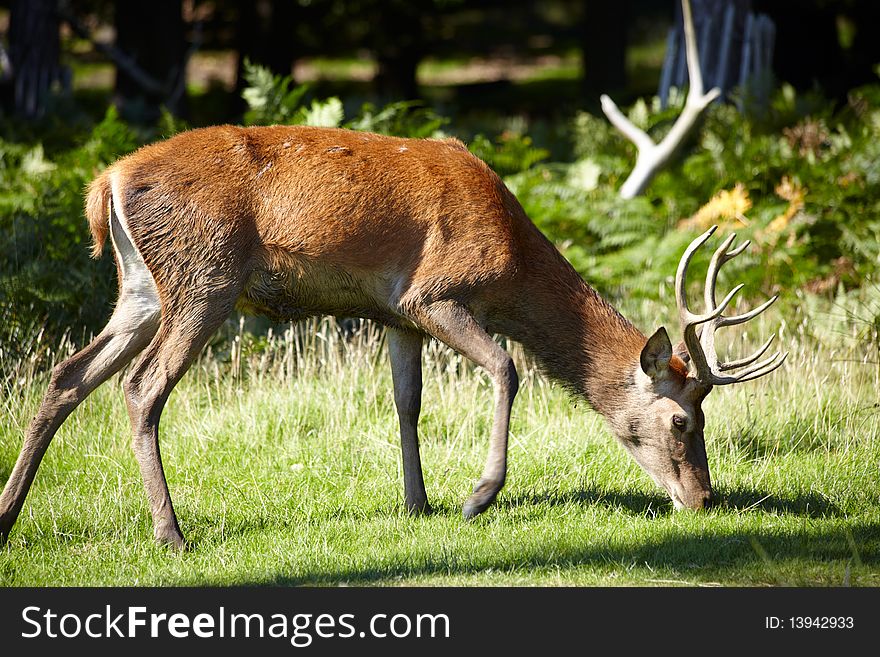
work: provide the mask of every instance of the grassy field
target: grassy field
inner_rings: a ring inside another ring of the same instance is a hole
[[[563,391],[545,382],[518,353],[522,385],[514,410],[508,482],[495,506],[472,522],[462,521],[460,508],[482,468],[491,413],[491,388],[487,377],[435,343],[424,351],[425,389],[420,429],[426,485],[435,514],[411,519],[402,510],[402,474],[390,374],[381,333],[370,329],[344,341],[326,320],[319,329],[259,341],[235,339],[232,351],[207,352],[176,389],[163,416],[163,459],[182,528],[193,547],[182,555],[153,544],[147,501],[129,442],[129,428],[119,377],[96,391],[63,426],[46,457],[20,519],[0,557],[0,585],[565,585],[880,586],[880,421],[878,369],[858,344],[847,351],[808,336],[804,325],[784,329],[781,341],[792,353],[784,369],[756,382],[716,389],[705,403],[708,453],[719,504],[707,513],[674,512],[668,499],[613,441],[601,418],[583,404],[573,406]],[[6,364],[0,433],[0,482],[7,478],[47,378],[34,359]],[[780,323],[778,316],[755,329],[755,341]],[[730,348],[743,348],[754,339],[741,333]]]

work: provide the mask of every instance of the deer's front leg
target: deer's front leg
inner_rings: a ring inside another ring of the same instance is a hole
[[[394,390],[394,397],[399,419],[402,453],[405,499],[406,508],[412,515],[430,511],[424,484],[419,451],[417,425],[420,412],[422,384],[421,358],[422,338],[419,334],[390,328],[387,334]]]
[[[463,508],[463,514],[466,519],[472,518],[486,509],[493,501],[505,482],[507,465],[507,447],[511,407],[518,389],[518,377],[512,358],[479,325],[467,309],[456,302],[446,301],[432,304],[421,312],[420,322],[427,331],[487,371],[493,382],[495,394],[495,408],[488,455],[482,475]]]

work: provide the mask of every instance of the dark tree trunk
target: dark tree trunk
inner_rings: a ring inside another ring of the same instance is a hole
[[[776,69],[781,78],[800,88],[808,88],[816,81],[826,82],[842,70],[842,59],[838,39],[835,13],[832,7],[787,0],[777,0],[767,4],[767,9],[777,22],[778,28],[776,50]]]
[[[233,113],[238,115],[245,107],[240,95],[245,85],[243,73],[245,59],[265,67],[277,75],[292,76],[293,65],[300,53],[297,46],[296,29],[301,10],[299,3],[292,0],[238,0],[238,22],[236,32],[236,45],[238,57]]]
[[[162,105],[178,116],[186,115],[186,35],[181,0],[153,0],[149,2],[132,2],[128,0],[116,0],[115,8],[116,46],[140,72],[135,76],[130,68],[117,65],[115,96],[122,113],[131,120],[147,122],[155,121]]]
[[[27,118],[39,117],[45,112],[46,104],[52,84],[65,78],[59,62],[60,48],[58,4],[57,0],[16,0],[11,4],[9,34],[9,58],[12,77],[4,83],[3,106],[11,109],[14,113]]]
[[[423,53],[418,49],[396,46],[382,49],[377,55],[378,70],[375,79],[376,89],[381,96],[395,100],[414,100],[419,98],[419,90],[417,80],[417,69]]]
[[[741,81],[746,25],[749,15],[752,10],[751,0],[691,0],[695,32],[697,36],[698,46],[705,90],[718,86],[724,95]],[[681,8],[680,3],[677,10],[677,24],[682,25]]]
[[[880,3],[875,0],[871,2],[854,2],[848,15],[856,29],[852,45],[846,55],[849,73],[848,88],[878,81],[874,67],[880,63],[880,39],[877,34],[877,30],[880,25]]]
[[[434,3],[430,0],[403,0],[389,3],[377,3],[372,7],[371,16],[373,50],[379,67],[374,82],[378,93],[383,97],[390,100],[414,100],[419,98],[419,90],[417,80],[417,69],[427,50],[425,22],[434,10]]]
[[[627,33],[629,18],[629,0],[618,0],[611,2],[604,0],[592,0],[586,4],[581,25],[582,38],[583,76],[584,88],[589,98],[604,93],[612,93],[623,89],[627,84],[626,63]]]
[[[298,3],[288,0],[261,0],[256,2],[243,0],[238,3],[239,24],[236,37],[239,56],[239,80],[243,69],[243,60],[248,57],[252,62],[265,66],[274,73],[280,75],[291,75],[293,64],[298,54],[295,30],[298,18]]]
[[[818,85],[829,95],[844,100],[848,91],[855,86],[877,81],[873,68],[880,60],[880,41],[877,37],[877,27],[880,22],[880,3],[875,0],[812,2],[802,2],[798,0],[754,0],[756,7],[771,16],[777,23],[777,36],[775,54],[775,67],[778,77],[799,89],[806,90]],[[838,17],[848,18],[854,30],[853,40],[847,49],[841,44],[837,26]]]

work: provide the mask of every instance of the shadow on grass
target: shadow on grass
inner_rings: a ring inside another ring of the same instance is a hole
[[[659,518],[675,514],[671,500],[661,493],[611,490],[596,487],[589,487],[568,491],[536,491],[512,495],[502,494],[492,507],[472,522],[491,522],[493,510],[513,510],[534,509],[535,514],[541,514],[541,507],[600,506],[621,511],[635,517]],[[842,518],[846,515],[826,499],[812,493],[782,497],[761,491],[738,488],[717,490],[713,510],[722,513],[770,513],[809,518]],[[231,523],[224,527],[223,535],[227,539],[281,529],[294,532],[303,527],[303,519],[297,514],[279,521],[277,517],[254,517]],[[317,520],[305,521],[311,524],[341,519],[368,522],[408,516],[401,503],[388,506],[383,504],[366,507],[351,506],[331,511]],[[461,519],[462,506],[448,501],[433,501],[430,512],[413,518],[415,522],[437,517]],[[196,511],[196,517],[183,518],[183,524],[199,528],[209,528],[215,525],[215,520]],[[200,533],[188,535],[196,549],[207,537]]]
[[[810,518],[833,517],[843,517],[847,515],[826,498],[814,493],[800,494],[785,497],[781,497],[767,492],[744,488],[717,490],[717,507],[724,510],[749,511],[753,510],[770,513],[801,516]]]
[[[596,540],[590,535],[558,542],[551,537],[501,541],[496,550],[490,542],[469,546],[466,539],[438,550],[428,546],[416,550],[383,548],[381,560],[362,553],[331,564],[304,564],[303,571],[293,574],[273,569],[234,584],[238,586],[357,585],[391,585],[434,578],[442,584],[444,577],[465,577],[489,571],[514,574],[526,581],[534,574],[584,569],[604,573],[627,570],[672,570],[681,581],[742,581],[745,573],[759,584],[802,585],[804,581],[840,585],[852,574],[852,583],[858,585],[862,573],[877,573],[880,562],[880,522],[869,520],[845,521],[845,515],[811,495],[767,499],[758,491],[736,489],[725,492],[726,509],[777,512],[807,519],[821,513],[830,519],[825,523],[790,523],[786,526],[750,521],[746,525],[713,522],[711,513],[697,528],[664,522],[659,531],[649,531],[651,519],[635,525],[635,530]],[[386,518],[403,510],[379,504],[360,513],[349,508],[308,521],[295,511],[282,518],[258,515],[227,526],[217,534],[216,518],[195,512],[182,519],[194,552],[207,556],[227,542],[261,533],[297,534],[306,525],[319,525],[335,518]],[[643,515],[653,509],[669,509],[664,496],[587,488],[556,493],[516,495],[498,501],[499,510],[544,505],[602,505],[620,508],[635,515]],[[420,532],[429,531],[437,516],[442,524],[461,515],[459,505],[438,504],[433,515],[411,521],[422,525]],[[98,537],[99,533],[85,518],[58,541],[70,544]],[[207,576],[189,584],[206,586],[229,585],[228,578]],[[146,515],[138,532],[146,536],[150,534]],[[521,521],[508,517],[505,522],[522,525]],[[839,570],[840,580],[831,582]],[[491,509],[485,520],[492,522]],[[469,529],[481,532],[479,525]]]
[[[880,562],[880,524],[860,522],[844,527],[744,532],[705,531],[698,534],[687,532],[648,540],[628,539],[624,545],[526,545],[514,554],[507,549],[496,554],[462,555],[446,551],[428,556],[407,554],[386,558],[374,566],[330,568],[298,576],[278,572],[240,583],[245,586],[375,585],[400,583],[404,579],[476,575],[485,571],[516,573],[526,577],[532,570],[560,572],[585,567],[611,571],[644,567],[654,570],[668,568],[678,572],[681,579],[695,582],[722,579],[727,571],[738,581],[742,581],[742,569],[755,574],[755,581],[763,584],[803,586],[788,580],[791,574],[810,582],[809,568],[817,562],[823,562],[822,574],[818,579],[820,584],[841,585],[851,576],[850,567],[856,565],[851,583],[858,584],[858,569],[873,573]],[[840,563],[840,581],[832,581],[832,562]],[[199,584],[211,586],[212,582],[208,580]]]
[[[570,490],[534,491],[510,495],[502,494],[492,507],[476,519],[477,523],[491,521],[493,510],[532,510],[536,514],[541,514],[541,507],[599,506],[624,512],[632,516],[654,518],[672,516],[675,512],[669,499],[663,494],[603,489],[598,486]],[[768,513],[809,518],[841,518],[847,515],[826,499],[813,493],[781,497],[762,491],[745,488],[717,489],[714,510],[720,512]],[[281,520],[276,516],[254,516],[244,520],[230,522],[222,531],[224,540],[276,530],[295,532],[305,525],[341,519],[368,522],[396,517],[407,518],[408,514],[401,503],[389,505],[350,506],[326,513],[319,518],[304,522],[300,514],[294,513]],[[105,526],[96,526],[90,518],[75,515],[65,518],[64,531],[56,529],[52,534],[54,541],[60,544],[72,544],[103,539],[112,529]],[[180,518],[193,549],[214,542],[209,538],[217,524],[217,519],[194,508]],[[462,505],[439,500],[432,502],[430,513],[414,518],[413,522],[426,521],[433,517],[461,519]],[[141,508],[133,511],[138,519],[138,532],[148,535],[152,533],[152,526],[148,515]]]
[[[590,487],[579,490],[558,492],[532,493],[502,498],[496,504],[502,508],[513,508],[531,505],[563,506],[572,504],[587,505],[603,505],[625,510],[635,515],[667,515],[673,513],[673,506],[669,498],[660,492],[654,494],[635,491],[621,491]],[[811,493],[782,497],[765,492],[742,488],[728,489],[719,488],[715,492],[714,508],[724,511],[743,511],[754,510],[815,518],[822,517],[838,517],[843,515],[837,507],[821,496]]]
[[[574,505],[589,506],[600,505],[622,509],[637,515],[665,515],[672,512],[672,504],[668,497],[661,494],[647,494],[642,492],[609,490],[590,486],[579,490],[536,492],[503,497],[495,503],[500,508],[515,508],[546,505],[551,506],[563,506]]]

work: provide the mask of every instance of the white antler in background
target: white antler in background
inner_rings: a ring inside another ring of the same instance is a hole
[[[637,146],[638,152],[636,165],[619,191],[622,198],[632,198],[642,193],[658,170],[665,164],[693,127],[699,116],[708,105],[720,95],[721,90],[717,87],[704,94],[702,76],[695,33],[689,0],[682,0],[683,19],[689,80],[689,89],[684,108],[667,135],[659,144],[655,144],[647,134],[626,118],[611,98],[606,95],[601,95],[601,104],[603,111],[614,126]]]

